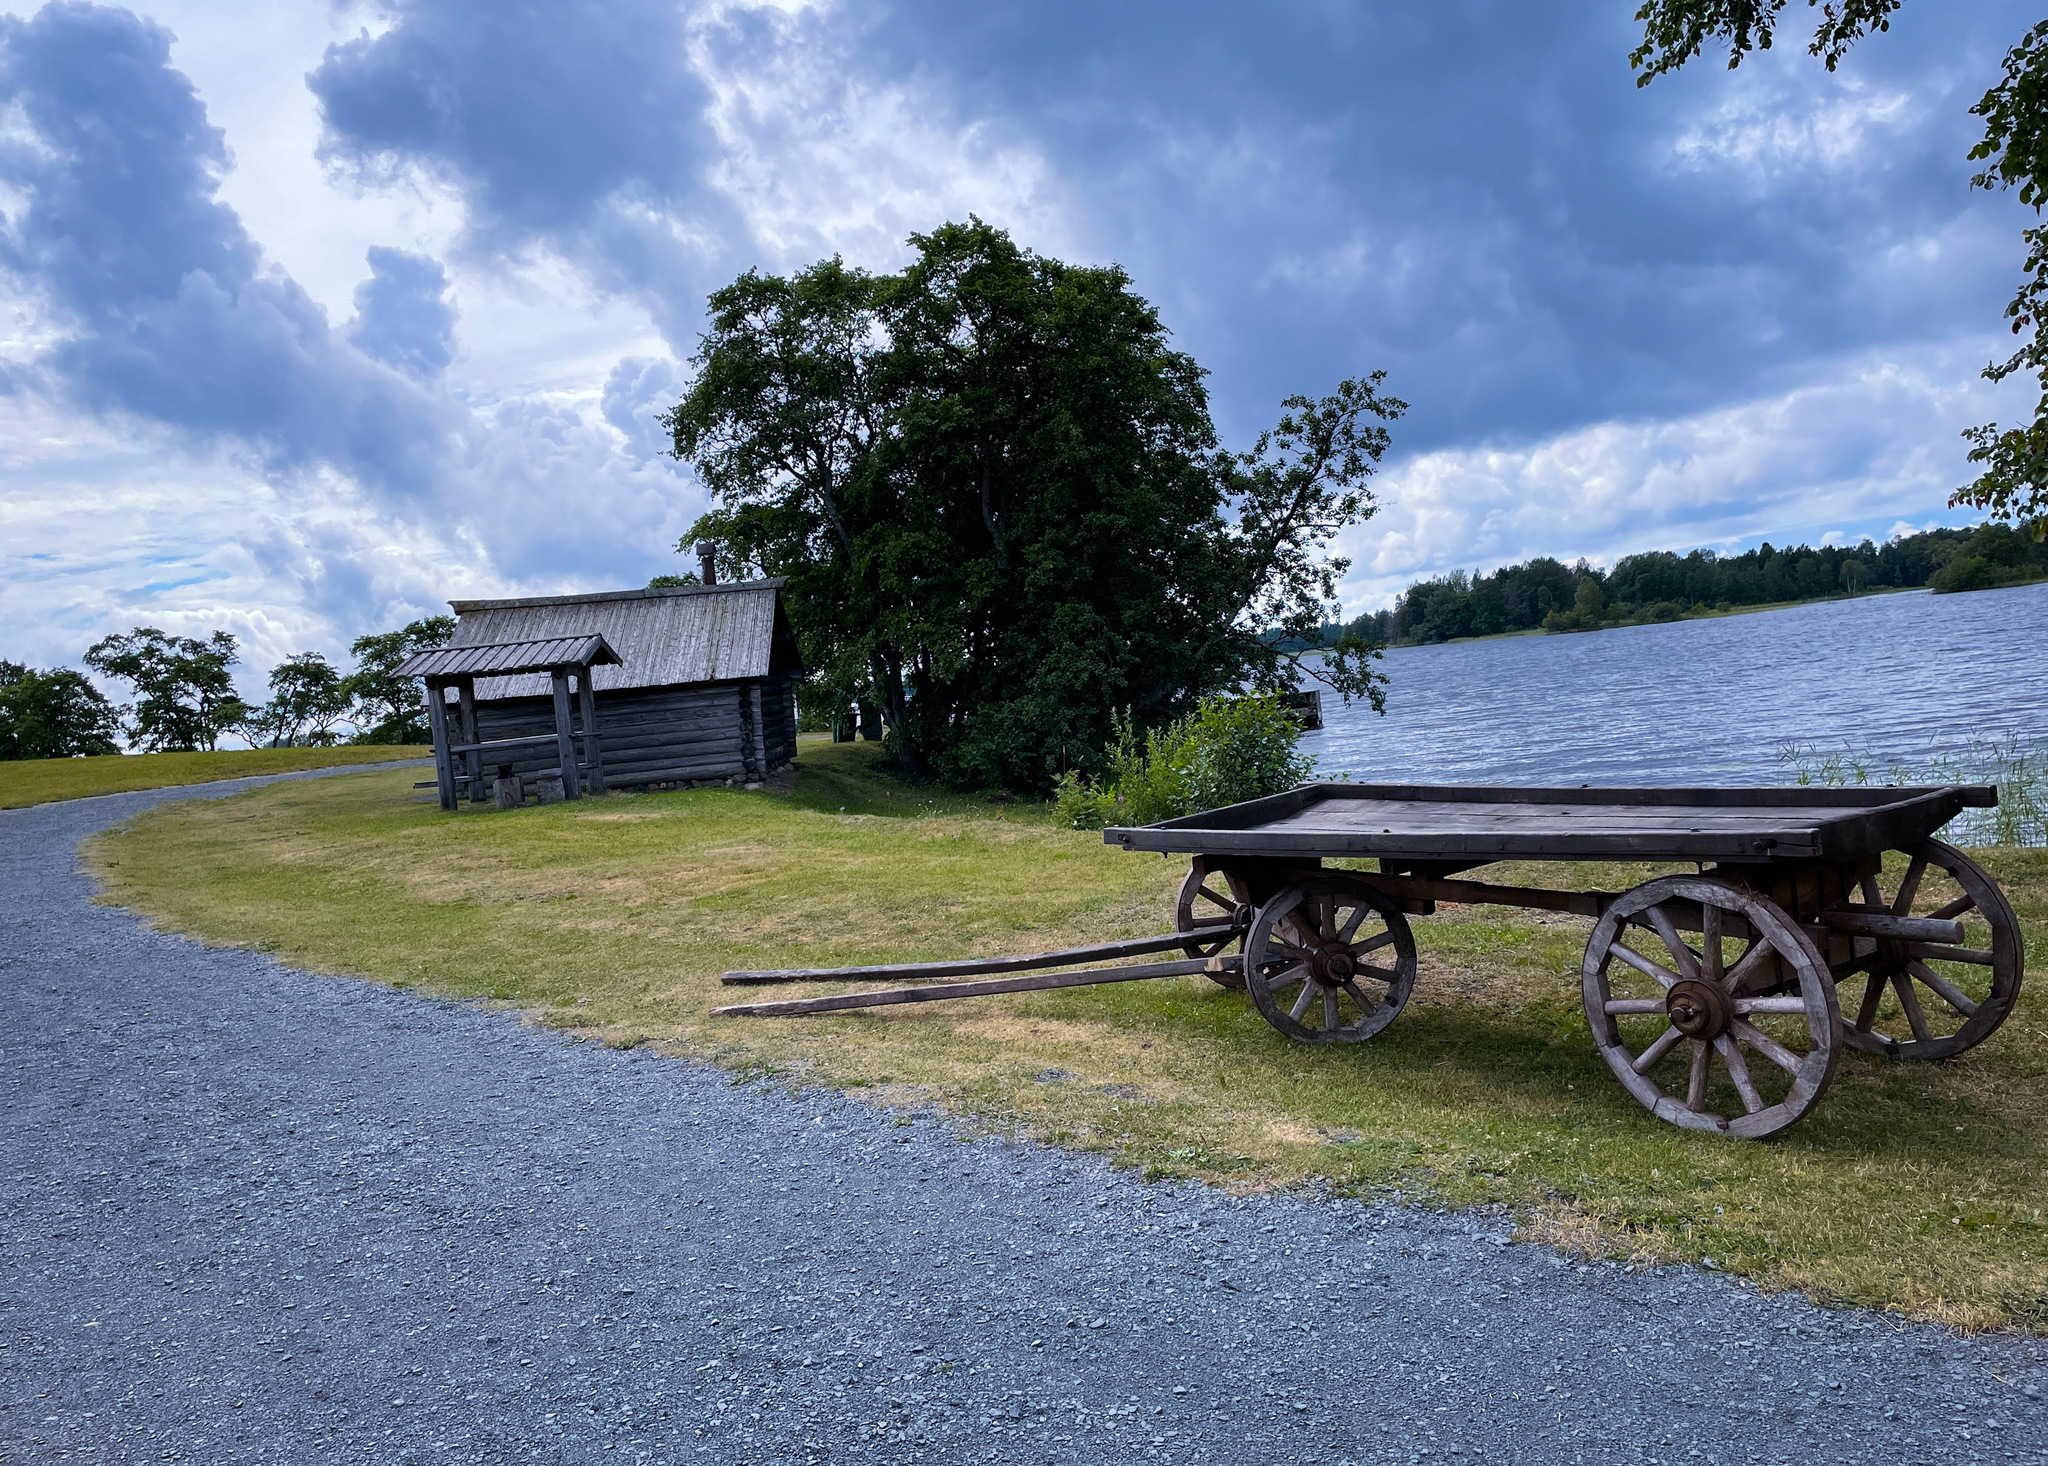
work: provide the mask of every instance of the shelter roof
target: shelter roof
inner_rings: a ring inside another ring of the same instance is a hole
[[[450,646],[413,654],[394,669],[396,675],[433,678],[507,676],[514,674],[551,672],[555,668],[621,664],[622,659],[600,633],[465,646]]]
[[[451,601],[459,620],[449,649],[545,638],[600,634],[618,652],[623,665],[599,667],[591,677],[595,691],[753,678],[802,668],[781,600],[782,578],[748,582],[497,600]],[[478,682],[480,699],[546,695],[550,689],[545,676],[505,676]]]

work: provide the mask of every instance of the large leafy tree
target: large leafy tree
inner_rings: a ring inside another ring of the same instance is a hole
[[[2048,227],[2038,225],[2022,232],[2027,251],[2022,284],[2005,310],[2012,332],[2021,339],[2015,353],[1984,368],[1984,377],[1996,382],[2021,373],[2033,374],[2042,387],[2032,423],[2003,427],[1995,422],[1968,429],[1969,461],[1979,466],[1979,477],[1950,499],[2029,526],[2038,541],[2048,530]],[[2039,215],[2048,201],[2048,20],[2033,26],[2005,55],[2000,78],[1971,109],[1986,129],[1969,157],[1986,165],[1970,180],[1975,188],[2012,190]],[[1788,0],[1645,0],[1635,15],[1645,28],[1643,41],[1630,56],[1640,86],[1683,66],[1713,41],[1727,44],[1730,70],[1754,51],[1770,49]],[[1853,43],[1876,31],[1886,31],[1902,0],[1806,0],[1821,13],[1807,49],[1833,72]]]
[[[695,466],[717,504],[683,542],[711,538],[742,568],[789,576],[789,600],[806,656],[840,706],[857,699],[880,708],[904,764],[958,783],[1036,788],[1100,756],[1114,708],[1160,723],[1219,690],[1294,685],[1303,669],[1273,628],[1313,646],[1346,563],[1328,553],[1335,534],[1374,512],[1366,482],[1404,405],[1380,392],[1381,377],[1345,383],[1328,399],[1290,398],[1278,425],[1242,456],[1218,449],[1199,365],[1169,346],[1165,327],[1119,268],[1074,266],[1033,254],[978,219],[912,238],[917,257],[899,274],[876,276],[830,259],[785,279],[751,272],[715,295],[691,390],[669,417],[677,457]],[[1343,694],[1380,699],[1369,648],[1353,644],[1311,669]]]
[[[81,673],[63,668],[40,670],[0,660],[0,760],[55,758],[118,754],[119,712]]]
[[[252,743],[273,748],[330,746],[340,741],[334,727],[348,713],[352,699],[347,679],[319,652],[305,652],[293,655],[273,669],[269,677],[270,699],[249,715],[242,727]]]
[[[418,619],[397,630],[358,637],[350,646],[358,665],[345,680],[345,689],[352,702],[349,718],[360,730],[351,741],[368,744],[421,744],[431,741],[423,686],[417,678],[395,676],[393,669],[414,653],[444,646],[455,631],[454,617],[444,615]]]
[[[250,711],[234,690],[229,669],[237,660],[237,639],[225,631],[214,631],[206,641],[169,635],[154,627],[138,627],[128,634],[107,636],[87,650],[84,660],[94,671],[129,682],[138,694],[127,731],[131,742],[147,751],[213,750],[222,735],[242,723]]]

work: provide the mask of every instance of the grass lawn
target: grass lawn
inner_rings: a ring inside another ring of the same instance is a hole
[[[231,800],[164,807],[95,842],[88,855],[109,893],[172,929],[261,949],[295,965],[458,995],[485,995],[596,1039],[703,1056],[733,1069],[947,1110],[973,1125],[1101,1152],[1154,1176],[1197,1177],[1237,1189],[1317,1181],[1345,1191],[1397,1190],[1437,1204],[1505,1203],[1523,1216],[1525,1235],[1607,1255],[1704,1261],[1778,1285],[1968,1327],[2048,1326],[2048,1006],[2034,989],[1991,1041],[1951,1065],[1905,1066],[1848,1052],[1822,1106],[1799,1127],[1763,1144],[1695,1137],[1653,1120],[1615,1083],[1591,1046],[1579,1004],[1577,966],[1589,923],[1547,914],[1452,906],[1415,922],[1423,969],[1411,1007],[1383,1036],[1359,1046],[1297,1046],[1264,1025],[1245,997],[1195,977],[795,1019],[711,1020],[714,1004],[793,991],[720,988],[719,971],[1003,953],[1167,929],[1181,866],[1055,827],[1045,810],[899,788],[867,771],[872,746],[806,744],[794,794],[705,789],[445,816],[399,772],[268,787]],[[2013,899],[2042,972],[2048,851],[1997,851],[1984,856]],[[1495,866],[1486,879],[1626,889],[1647,867]]]
[[[432,757],[432,747],[388,746],[350,746],[327,748],[268,749],[8,761],[0,763],[0,810],[77,798],[335,766]]]

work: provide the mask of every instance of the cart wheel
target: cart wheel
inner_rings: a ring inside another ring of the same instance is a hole
[[[1831,970],[1840,984],[1846,1042],[1861,1050],[1900,1059],[1931,1060],[1952,1057],[1980,1043],[2000,1026],[2015,1005],[2023,977],[2024,945],[2015,914],[1992,878],[1958,849],[1930,839],[1907,852],[1907,867],[1895,877],[1866,878],[1861,889],[1864,907],[1892,914],[1962,921],[1966,935],[1960,947],[1926,942],[1837,938],[1831,946]]]
[[[1181,886],[1177,904],[1177,931],[1200,934],[1182,945],[1189,958],[1208,958],[1226,952],[1238,943],[1243,931],[1238,918],[1242,907],[1237,886],[1225,875],[1211,866],[1207,856],[1195,855]],[[1241,971],[1228,970],[1204,974],[1227,988],[1241,989],[1246,985]]]
[[[1815,944],[1776,903],[1754,892],[1707,878],[1676,876],[1649,881],[1622,895],[1595,924],[1582,965],[1585,1008],[1597,1047],[1625,1088],[1657,1117],[1682,1127],[1749,1138],[1771,1134],[1799,1120],[1825,1093],[1841,1049],[1834,982]],[[1682,929],[1702,933],[1697,949],[1680,934]]]
[[[1414,938],[1397,902],[1363,881],[1337,874],[1298,882],[1283,888],[1259,909],[1245,943],[1247,986],[1260,1012],[1272,1026],[1293,1039],[1311,1042],[1359,1042],[1376,1034],[1396,1017],[1411,995],[1417,968]],[[1370,959],[1379,951],[1388,954],[1379,964]]]

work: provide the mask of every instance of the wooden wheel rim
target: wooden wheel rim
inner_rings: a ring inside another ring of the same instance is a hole
[[[2017,918],[1994,880],[1963,852],[1940,841],[1928,840],[1906,852],[1910,861],[1897,890],[1887,900],[1877,879],[1866,880],[1861,891],[1866,906],[1879,906],[1895,915],[1934,915],[1961,920],[1973,915],[1990,927],[1991,946],[1979,947],[1967,939],[1961,949],[1921,942],[1883,943],[1855,940],[1850,958],[1832,964],[1833,975],[1844,987],[1840,998],[1845,1041],[1861,1051],[1904,1060],[1939,1060],[1964,1052],[1990,1036],[2012,1011],[2023,979],[2024,945]],[[1928,905],[1924,876],[1929,870],[1942,870],[1963,894],[1954,901],[1915,912],[1914,905]],[[1988,971],[1985,995],[1979,998],[1965,989],[1959,967]],[[1888,998],[1898,1011],[1879,1028],[1880,1010]],[[1936,954],[1968,953],[1966,960]]]
[[[1812,940],[1769,898],[1708,878],[1675,876],[1650,881],[1621,896],[1596,923],[1583,962],[1584,1007],[1599,1051],[1623,1086],[1656,1117],[1684,1128],[1748,1138],[1771,1134],[1798,1121],[1826,1092],[1841,1050],[1833,977]],[[1651,1029],[1676,986],[1715,982],[1728,994],[1728,1027],[1706,1039],[1690,1037],[1671,1019],[1645,1043],[1634,1043],[1616,1020],[1639,1018]],[[1716,1059],[1743,1105],[1743,1114],[1723,1114],[1705,1107],[1706,1094]],[[1809,1050],[1802,1055],[1755,1022],[1801,1019]],[[1631,927],[1649,932],[1666,946],[1665,962],[1644,959],[1621,941]],[[1752,945],[1733,964],[1719,951],[1722,932],[1743,930],[1730,916],[1748,924]],[[1764,1099],[1749,1068],[1752,1057],[1765,1064],[1764,1073],[1782,1073],[1783,1095],[1774,1102]],[[1678,931],[1678,921],[1694,913],[1715,935],[1695,952]],[[1617,996],[1613,975],[1617,966],[1628,972],[1631,993]],[[1674,1095],[1657,1076],[1674,1072],[1678,1088]]]
[[[1176,910],[1176,931],[1201,934],[1183,944],[1183,950],[1190,959],[1212,957],[1232,949],[1240,940],[1236,914],[1242,902],[1238,884],[1211,864],[1207,856],[1194,856],[1179,891]],[[1205,974],[1226,988],[1243,989],[1246,984],[1240,971],[1229,970]]]
[[[1335,875],[1289,884],[1259,909],[1244,944],[1246,985],[1261,1014],[1277,1030],[1298,1041],[1323,1043],[1360,1042],[1378,1033],[1396,1018],[1412,993],[1417,967],[1413,934],[1397,903],[1362,880]]]

